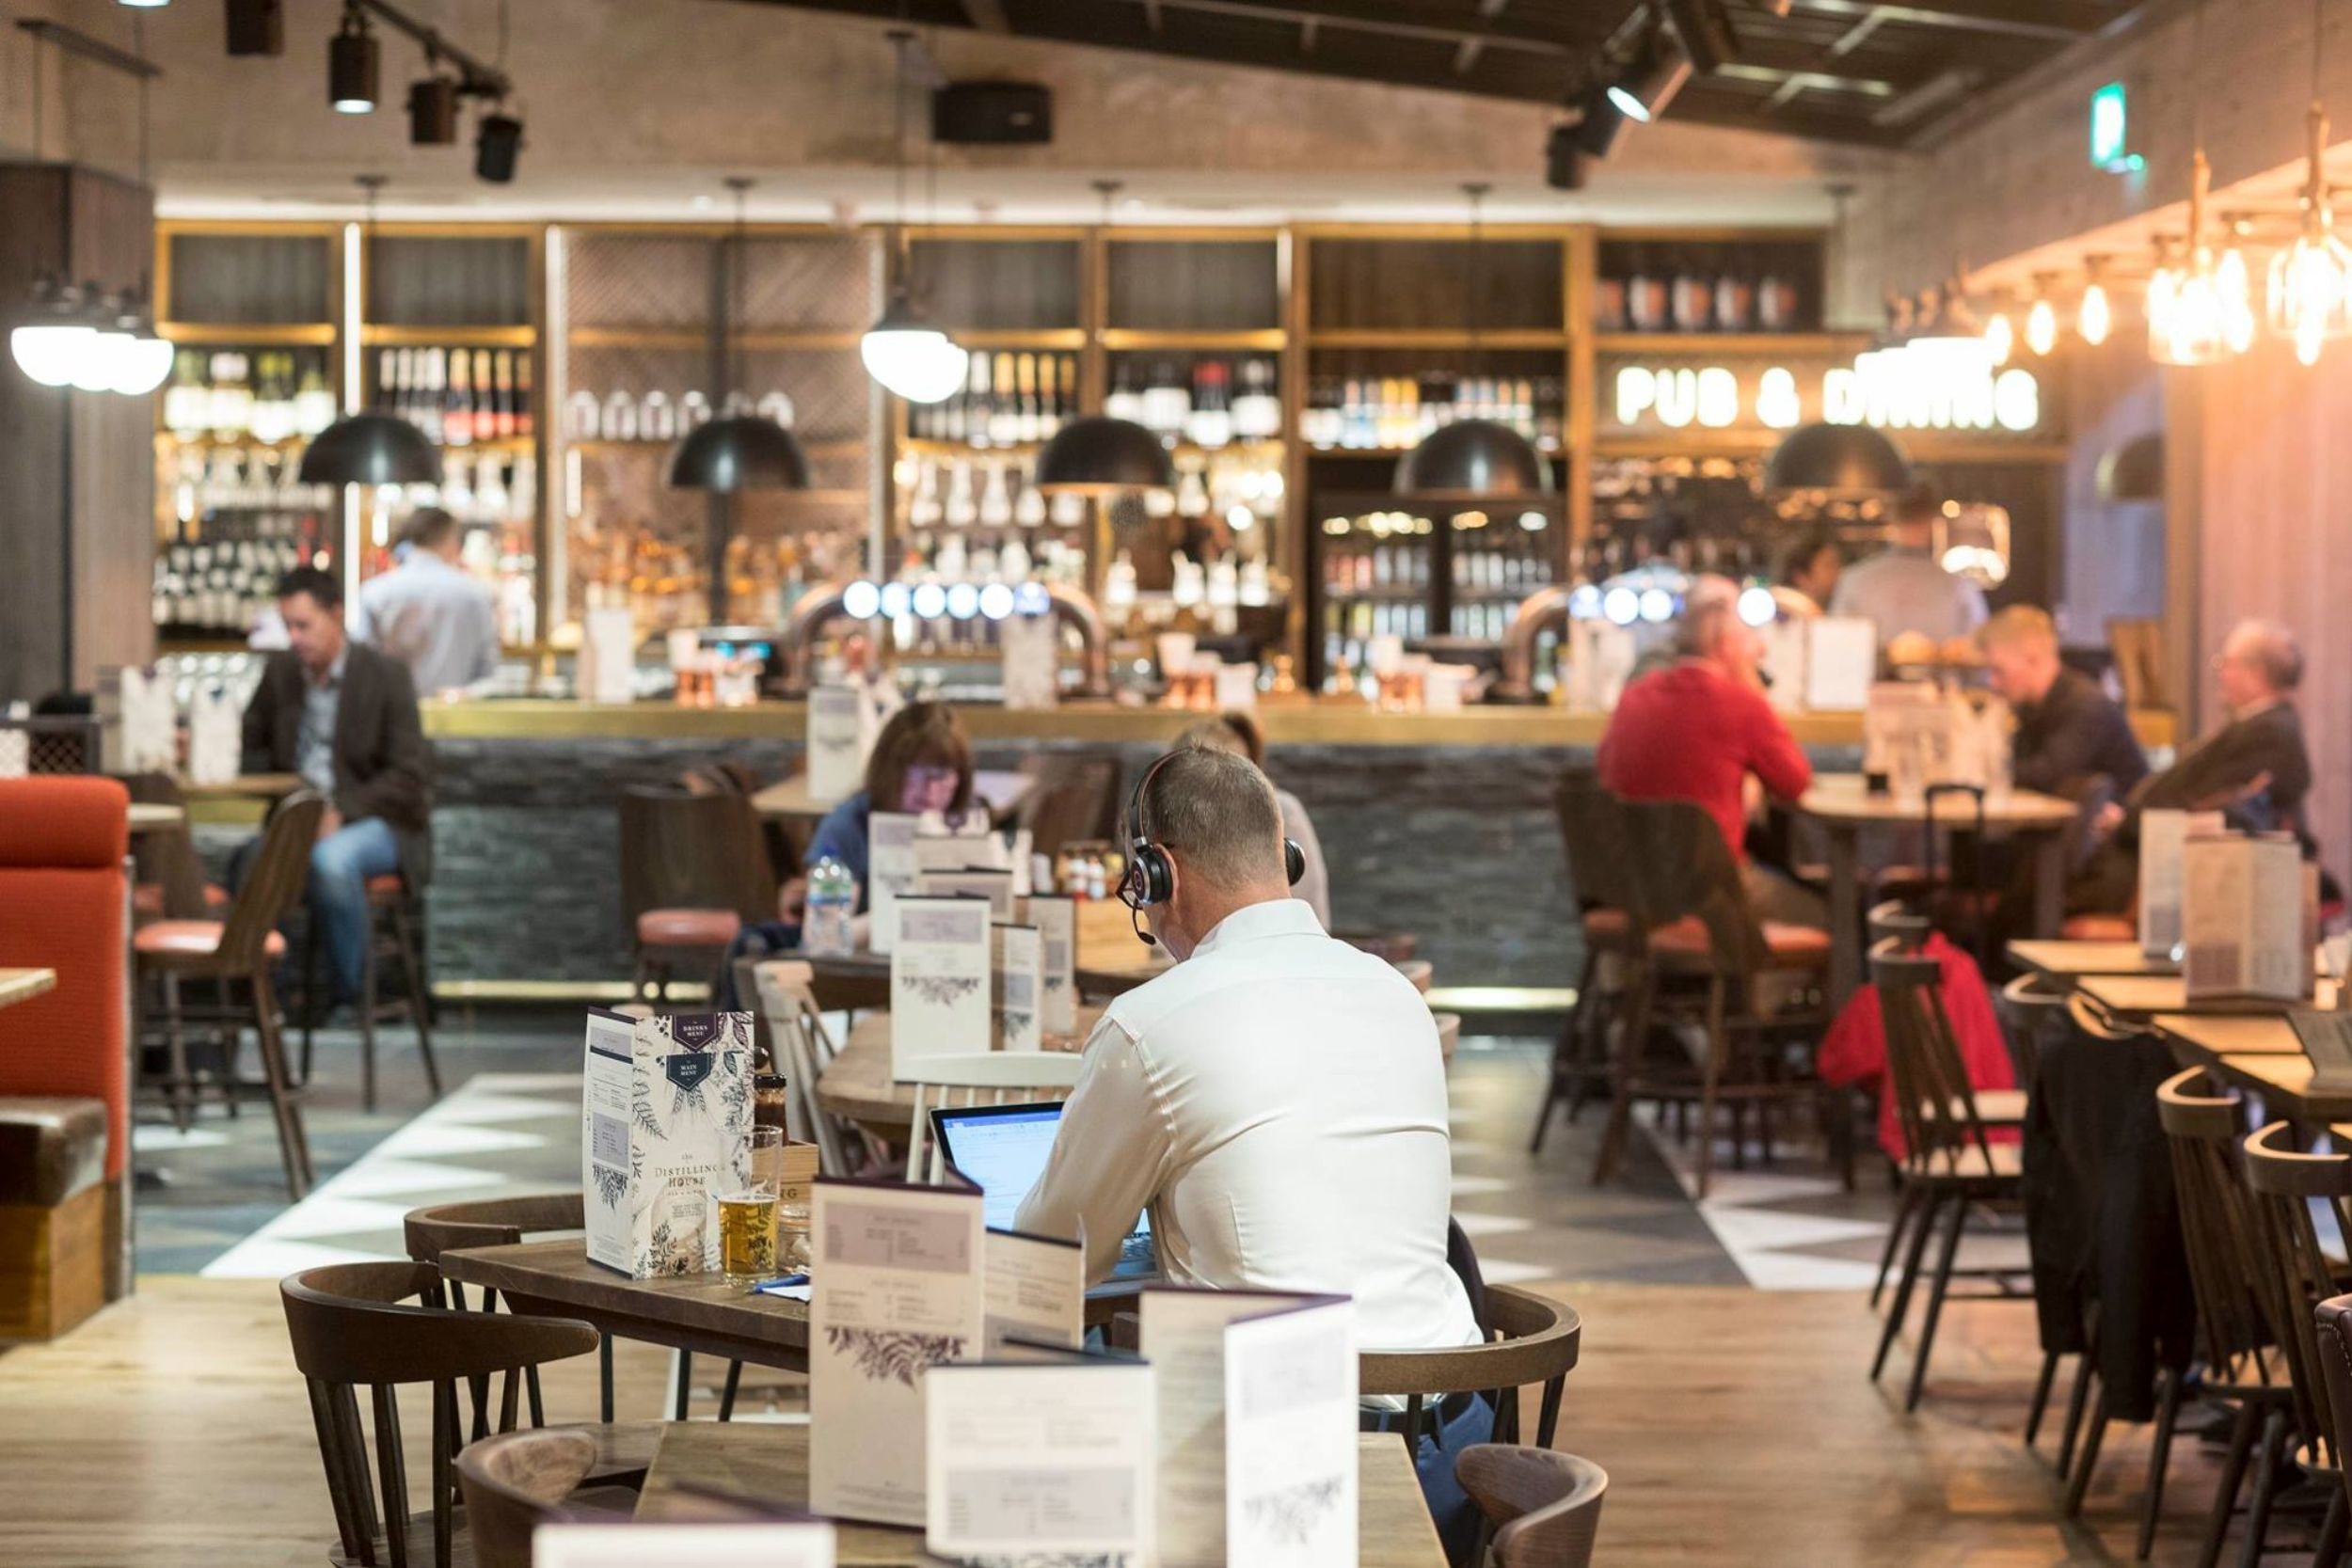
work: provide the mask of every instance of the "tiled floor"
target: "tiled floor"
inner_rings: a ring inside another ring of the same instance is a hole
[[[578,1024],[568,1014],[453,1016],[437,1038],[452,1094],[429,1104],[413,1044],[395,1029],[382,1046],[383,1107],[371,1117],[358,1108],[356,1037],[345,1031],[321,1035],[318,1085],[307,1113],[321,1184],[302,1206],[286,1206],[270,1118],[259,1104],[231,1120],[214,1108],[187,1136],[150,1124],[136,1135],[142,1168],[166,1172],[166,1185],[142,1192],[137,1222],[141,1272],[265,1278],[335,1259],[400,1255],[400,1214],[424,1203],[577,1186]],[[1815,1151],[1785,1152],[1771,1169],[1718,1170],[1708,1202],[1693,1202],[1690,1148],[1643,1124],[1621,1175],[1611,1186],[1595,1188],[1588,1176],[1608,1107],[1589,1106],[1574,1125],[1555,1120],[1538,1156],[1526,1148],[1545,1069],[1542,1041],[1479,1037],[1464,1040],[1452,1077],[1456,1213],[1496,1282],[1602,1280],[1807,1290],[1868,1284],[1891,1208],[1873,1162],[1858,1193],[1846,1194]]]

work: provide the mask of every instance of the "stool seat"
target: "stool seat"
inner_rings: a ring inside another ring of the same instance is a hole
[[[742,926],[740,915],[730,910],[663,908],[644,911],[637,918],[637,940],[641,945],[682,947],[725,947],[735,940]]]
[[[1581,917],[1584,939],[1587,943],[1597,946],[1622,947],[1630,944],[1631,920],[1624,910],[1612,907],[1596,907],[1583,911]]]
[[[161,917],[166,911],[166,895],[163,883],[142,882],[135,885],[133,895],[134,913],[143,917]],[[230,895],[225,888],[215,883],[206,882],[201,892],[207,910],[224,910],[230,902]]]
[[[1774,968],[1805,969],[1826,967],[1832,948],[1828,932],[1809,927],[1766,921],[1761,923],[1769,965]],[[1691,916],[1653,930],[1647,939],[1651,954],[1669,959],[1707,959],[1711,952],[1708,928],[1698,917]]]
[[[2090,913],[2067,917],[2061,927],[2061,938],[2071,941],[2130,942],[2137,939],[2137,922],[2131,916]]]
[[[0,1205],[54,1209],[103,1180],[109,1135],[105,1102],[92,1097],[0,1096]]]
[[[369,877],[365,884],[365,893],[371,903],[379,904],[398,902],[405,896],[406,885],[404,878],[399,872]]]
[[[162,920],[138,927],[133,938],[134,950],[140,955],[167,957],[206,957],[216,951],[225,929],[224,922],[210,920]],[[284,957],[287,945],[282,933],[273,928],[265,937],[264,951],[271,959]]]

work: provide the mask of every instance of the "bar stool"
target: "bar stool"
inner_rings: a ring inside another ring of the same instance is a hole
[[[367,879],[369,931],[363,953],[360,990],[356,1010],[361,1044],[363,1107],[370,1114],[377,1109],[376,1024],[405,1020],[415,1028],[430,1093],[437,1101],[444,1092],[431,1041],[430,1005],[419,955],[421,922],[418,902],[410,897],[405,875],[395,872]],[[304,981],[306,995],[314,995],[318,985],[319,928],[314,919],[307,927]],[[317,1008],[306,1007],[302,1033],[300,1082],[307,1087],[311,1076]],[[398,962],[402,990],[388,998],[381,994],[381,973],[386,959]]]
[[[620,863],[623,912],[630,923],[636,952],[631,997],[664,1003],[681,963],[714,977],[724,953],[745,924],[775,919],[776,883],[755,810],[747,798],[732,793],[691,793],[681,788],[633,787],[623,791],[619,800]]]
[[[1591,769],[1571,769],[1553,793],[1568,874],[1579,900],[1581,949],[1575,1002],[1553,1048],[1546,1089],[1531,1137],[1530,1154],[1539,1153],[1555,1106],[1565,1102],[1572,1124],[1595,1085],[1608,1082],[1608,1036],[1611,1019],[1622,1009],[1627,958],[1633,952],[1629,872],[1622,859],[1622,841],[1615,829],[1614,798],[1601,788]]]

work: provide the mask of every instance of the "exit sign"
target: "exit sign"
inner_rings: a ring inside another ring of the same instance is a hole
[[[2144,167],[2144,160],[2131,147],[2126,87],[2122,82],[2113,82],[2097,88],[2091,95],[2090,119],[2090,157],[2093,166],[2112,172],[2135,172]]]

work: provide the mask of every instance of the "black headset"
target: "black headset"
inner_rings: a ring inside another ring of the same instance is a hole
[[[1152,839],[1143,823],[1143,801],[1150,784],[1158,769],[1179,753],[1172,752],[1161,755],[1140,775],[1131,796],[1128,816],[1129,847],[1128,863],[1118,894],[1130,909],[1135,933],[1146,945],[1157,945],[1157,937],[1140,927],[1140,912],[1144,908],[1164,904],[1172,896],[1177,874],[1166,849]],[[1287,884],[1295,887],[1305,874],[1304,853],[1296,842],[1287,837],[1282,840]]]

